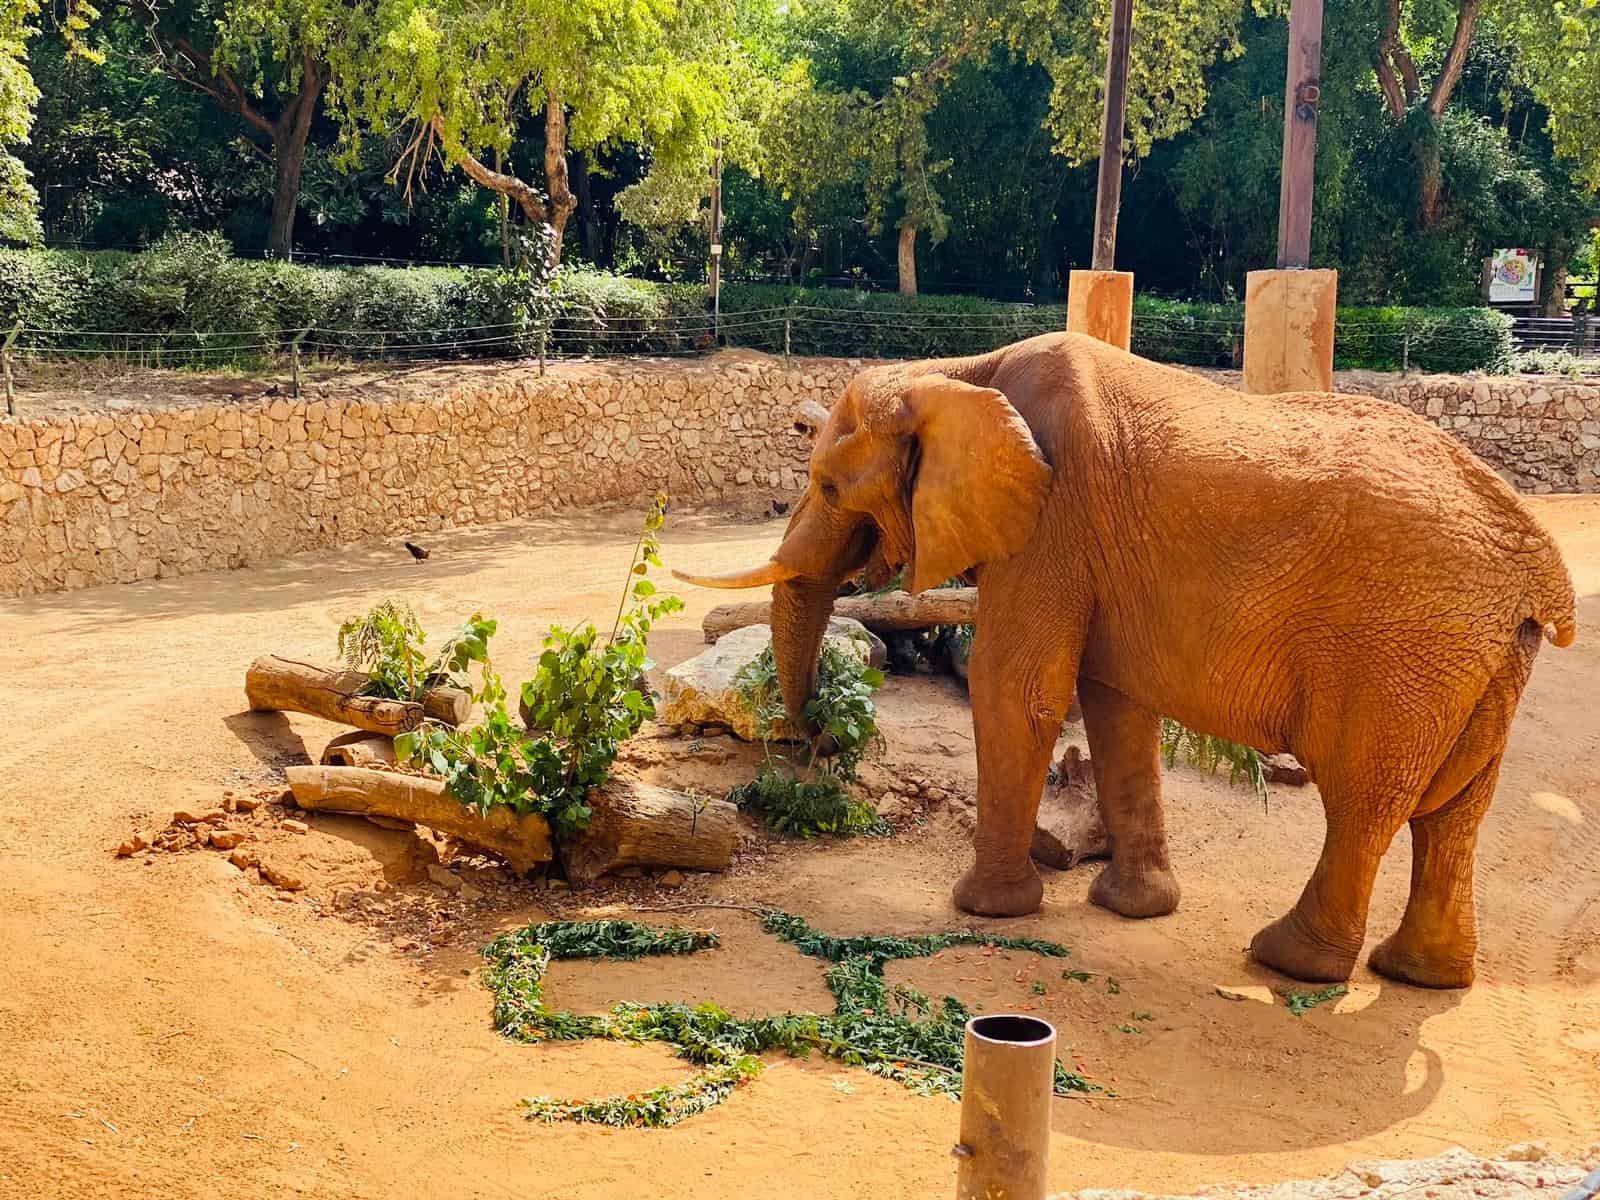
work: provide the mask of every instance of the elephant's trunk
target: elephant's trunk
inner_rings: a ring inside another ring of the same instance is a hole
[[[839,582],[801,578],[774,585],[771,610],[772,640],[780,687],[789,717],[799,728],[808,728],[804,710],[817,691],[820,652]]]

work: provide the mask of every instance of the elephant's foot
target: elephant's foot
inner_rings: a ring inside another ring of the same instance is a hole
[[[1091,886],[1088,899],[1093,903],[1125,917],[1139,919],[1167,915],[1176,910],[1180,896],[1180,889],[1174,872],[1167,866],[1124,867],[1114,855],[1111,864],[1100,873]]]
[[[1344,948],[1312,934],[1305,927],[1295,909],[1285,916],[1270,924],[1257,933],[1251,943],[1249,953],[1257,961],[1291,978],[1305,982],[1341,982],[1349,979],[1355,967],[1359,950],[1359,943],[1353,948]]]
[[[1423,947],[1407,937],[1403,928],[1383,942],[1369,956],[1369,964],[1374,971],[1388,978],[1420,987],[1436,989],[1457,989],[1471,987],[1475,978],[1475,948],[1469,948],[1463,958],[1459,949],[1443,953],[1436,948]]]
[[[1031,914],[1039,909],[1043,895],[1043,884],[1030,862],[1025,862],[1026,875],[1020,878],[999,878],[980,864],[968,870],[954,886],[953,895],[954,904],[965,912],[984,916],[1011,917]]]

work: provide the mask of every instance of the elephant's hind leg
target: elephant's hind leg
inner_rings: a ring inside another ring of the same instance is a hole
[[[1478,830],[1494,794],[1506,737],[1537,652],[1541,630],[1525,630],[1502,673],[1492,681],[1410,821],[1413,857],[1411,886],[1407,907],[1399,929],[1375,949],[1369,961],[1374,970],[1385,976],[1424,987],[1449,988],[1468,987],[1474,980],[1477,939],[1473,871]]]
[[[1169,859],[1160,792],[1159,715],[1137,705],[1120,692],[1080,676],[1078,688],[1099,802],[1111,842],[1112,860],[1095,881],[1089,895],[1091,902],[1127,917],[1140,918],[1165,915],[1177,909],[1179,887]]]

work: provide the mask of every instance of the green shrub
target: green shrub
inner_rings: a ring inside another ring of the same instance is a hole
[[[1396,370],[1408,364],[1410,369],[1438,373],[1457,374],[1473,371],[1502,374],[1510,369],[1515,349],[1510,316],[1485,308],[1339,308],[1334,365],[1340,369]]]

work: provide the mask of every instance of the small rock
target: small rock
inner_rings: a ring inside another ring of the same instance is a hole
[[[261,802],[257,799],[251,797],[239,796],[234,798],[234,807],[237,812],[242,813],[249,813],[260,807]]]
[[[1542,1142],[1527,1142],[1512,1146],[1499,1156],[1502,1160],[1512,1162],[1538,1162],[1542,1161],[1550,1156],[1550,1149]]]
[[[684,876],[681,871],[674,869],[667,871],[660,875],[657,881],[663,888],[675,889],[682,886],[684,882]]]
[[[231,850],[241,844],[246,838],[245,833],[235,830],[220,829],[210,833],[210,844],[214,847],[221,850]]]
[[[116,852],[117,857],[128,857],[141,850],[148,848],[149,842],[141,835],[135,834],[117,847]]]
[[[730,729],[727,725],[719,723],[708,723],[701,726],[701,735],[705,737],[710,737],[723,736],[730,733]]]
[[[240,870],[248,870],[256,866],[256,859],[254,855],[245,850],[237,849],[228,855],[228,861]]]
[[[553,891],[566,891],[570,889],[570,885],[567,881],[553,878],[545,880],[545,889]]]
[[[287,831],[299,834],[304,834],[309,832],[309,825],[305,822],[292,818],[288,818],[280,822],[280,828]]]
[[[702,731],[701,726],[693,722],[681,722],[678,728],[681,735],[688,738],[693,738],[701,736]]]
[[[206,810],[181,809],[174,811],[172,819],[174,824],[187,825],[193,825],[203,823],[220,823],[225,819],[225,815],[220,809]]]
[[[1271,783],[1279,783],[1292,786],[1301,786],[1309,783],[1309,775],[1305,767],[1290,754],[1275,754],[1263,757],[1263,767],[1266,780]]]
[[[201,827],[194,830],[194,841],[197,846],[203,847],[210,843],[213,830],[208,827]]]
[[[1269,988],[1249,986],[1238,988],[1232,988],[1220,984],[1215,986],[1216,993],[1219,997],[1232,1001],[1255,1001],[1271,1005],[1275,1003],[1274,996]]]
[[[432,882],[448,891],[453,892],[459,891],[463,886],[463,881],[449,869],[439,864],[430,864],[427,868],[427,876]]]
[[[286,891],[298,891],[304,889],[305,883],[300,877],[284,867],[268,863],[260,863],[259,868],[264,878],[275,886]]]

